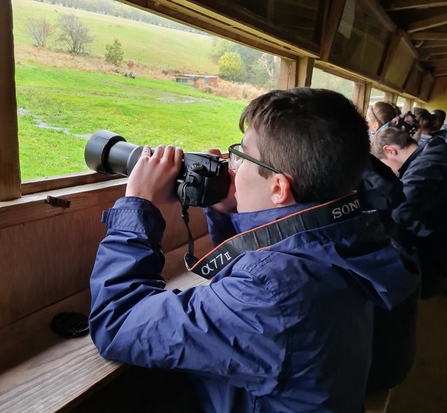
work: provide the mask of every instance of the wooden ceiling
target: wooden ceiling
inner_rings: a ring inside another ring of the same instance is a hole
[[[397,26],[407,32],[411,41],[418,52],[420,61],[423,67],[435,76],[447,76],[447,1],[431,0],[381,0],[380,4]]]

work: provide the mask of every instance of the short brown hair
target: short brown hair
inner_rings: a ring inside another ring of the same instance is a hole
[[[355,106],[344,96],[336,92],[324,89],[296,88],[292,89],[272,91],[255,99],[246,107],[241,116],[239,124],[242,133],[248,127],[253,128],[256,133],[256,142],[260,153],[261,161],[291,176],[293,180],[292,184],[297,202],[325,202],[345,195],[356,187],[366,164],[369,152],[368,128],[364,119]],[[270,172],[261,167],[258,172],[263,176],[267,176]]]
[[[374,136],[371,141],[371,153],[380,159],[385,159],[386,156],[382,148],[387,145],[396,145],[400,148],[405,148],[410,146],[414,144],[417,145],[417,141],[410,137],[406,132],[393,127],[389,127],[383,129],[376,134]]]

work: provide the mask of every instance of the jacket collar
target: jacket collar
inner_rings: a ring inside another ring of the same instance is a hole
[[[264,225],[292,214],[314,206],[319,204],[316,202],[311,203],[297,204],[289,206],[269,209],[265,210],[241,213],[234,213],[230,214],[232,222],[237,232],[244,232],[250,230],[259,226]]]

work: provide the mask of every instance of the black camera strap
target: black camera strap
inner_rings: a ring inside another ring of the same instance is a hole
[[[183,258],[187,269],[205,278],[210,279],[239,255],[247,251],[254,251],[266,248],[296,233],[321,227],[353,218],[361,214],[360,204],[356,191],[344,197],[301,211],[292,214],[283,218],[239,234],[225,241],[199,260],[194,255],[193,239],[189,230],[188,223],[184,220],[188,230],[189,249]],[[186,210],[182,210],[182,218],[184,215]]]

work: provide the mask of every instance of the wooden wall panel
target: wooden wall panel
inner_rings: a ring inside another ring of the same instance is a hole
[[[27,210],[27,205],[21,205],[21,211],[29,218],[12,226],[4,226],[0,231],[0,328],[20,319],[34,312],[87,288],[98,245],[105,234],[107,228],[100,222],[102,211],[112,206],[115,199],[124,193],[124,186],[101,189],[101,196],[93,196],[97,200],[103,198],[104,202],[97,201],[95,206],[88,199],[94,195],[84,192],[85,207],[69,208],[60,214],[44,216],[40,213],[35,214],[32,209],[37,209],[36,202],[30,202]],[[179,204],[163,207],[162,212],[167,224],[163,246],[164,253],[187,243],[187,232],[181,217],[181,209]],[[190,225],[193,236],[199,237],[207,233],[206,223],[202,210],[198,208],[190,208]],[[77,199],[82,200],[82,193],[76,193]],[[104,192],[111,191],[114,196],[108,196]]]

